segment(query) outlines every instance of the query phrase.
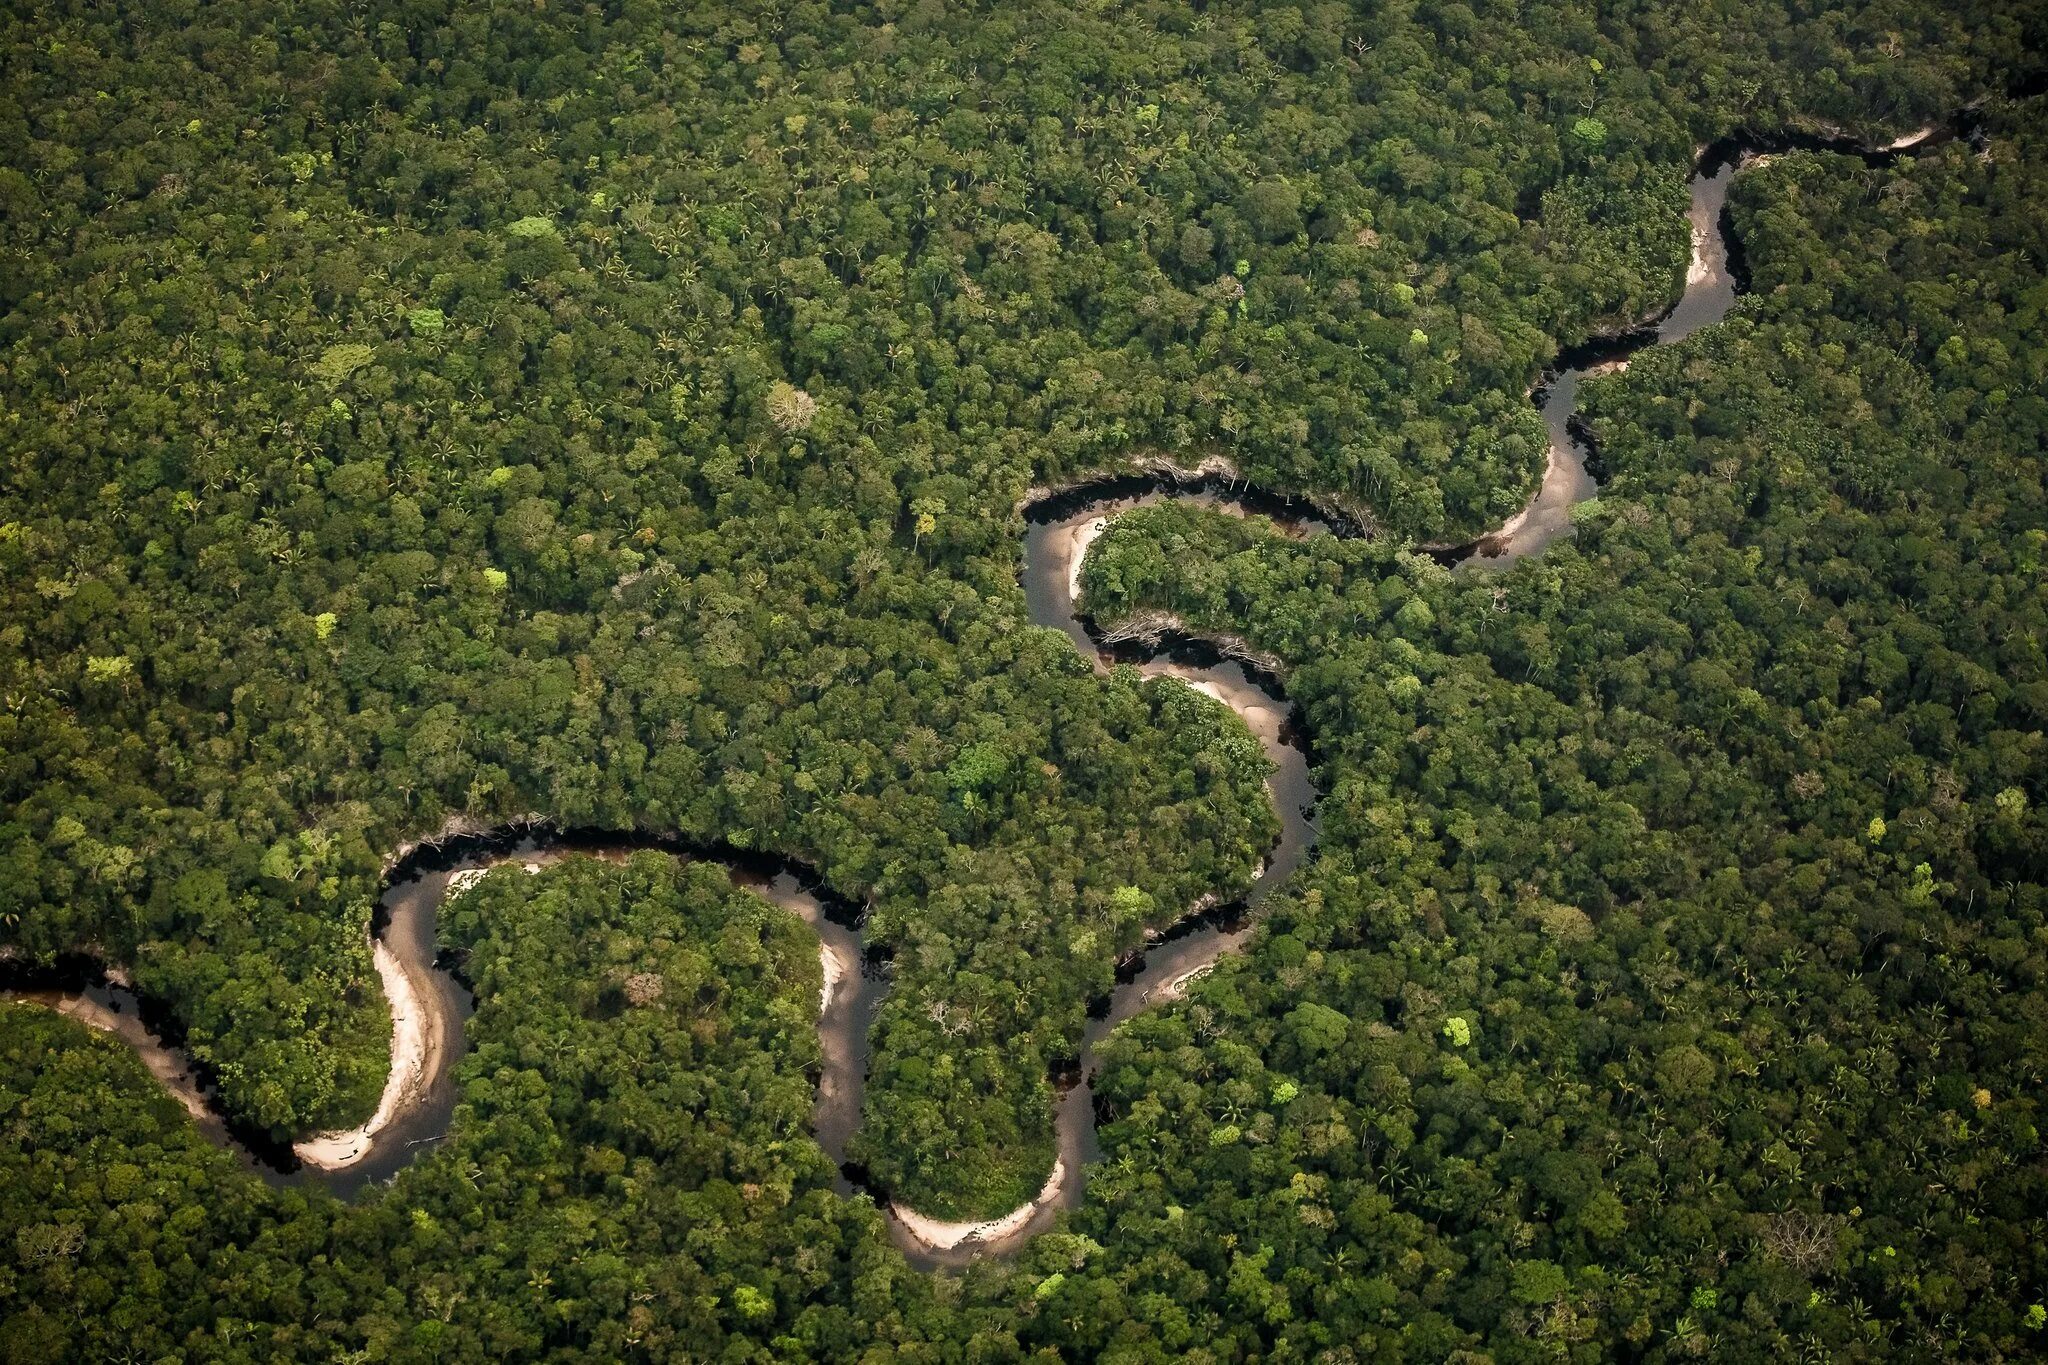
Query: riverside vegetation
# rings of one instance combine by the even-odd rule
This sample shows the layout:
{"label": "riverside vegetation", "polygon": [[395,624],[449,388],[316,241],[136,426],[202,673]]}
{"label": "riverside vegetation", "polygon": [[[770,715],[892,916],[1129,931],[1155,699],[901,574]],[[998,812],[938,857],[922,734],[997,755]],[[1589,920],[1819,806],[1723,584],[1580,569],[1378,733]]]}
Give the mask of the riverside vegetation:
{"label": "riverside vegetation", "polygon": [[[1142,933],[1247,885],[1276,828],[1257,747],[1226,711],[1173,682],[1091,674],[1062,635],[1029,627],[1015,580],[1019,493],[1167,453],[1227,452],[1248,475],[1370,516],[1379,539],[1287,541],[1250,522],[1170,504],[1120,518],[1083,571],[1098,616],[1159,607],[1275,655],[1318,743],[1320,856],[1271,900],[1249,952],[1103,1044],[1103,1159],[1063,1226],[956,1280],[908,1270],[869,1202],[841,1197],[808,1127],[819,976],[809,933],[713,871],[654,855],[486,879],[441,926],[480,1002],[449,1140],[355,1204],[244,1174],[121,1049],[37,1008],[2,1006],[0,1350],[10,1358],[1016,1358],[1407,1359],[2016,1357],[2044,1341],[2042,708],[2044,110],[2018,89],[2044,36],[2038,14],[1685,6],[1630,15],[1345,9],[469,9],[24,7],[6,33],[4,223],[4,935],[19,961],[80,949],[120,964],[177,1019],[233,1118],[282,1138],[361,1120],[377,1102],[389,1036],[365,930],[385,850],[444,825],[523,816],[757,848],[809,862],[892,956],[857,1153],[884,1187],[926,1213],[978,1217],[1028,1199],[1051,1163],[1051,1073]],[[1448,573],[1412,548],[1483,532],[1528,495],[1546,445],[1526,388],[1558,346],[1653,311],[1678,292],[1692,149],[1736,130],[1838,126],[1881,143],[1982,97],[1983,138],[1888,167],[1801,153],[1738,177],[1733,215],[1753,291],[1731,319],[1584,388],[1609,485],[1569,539],[1503,574]]]}

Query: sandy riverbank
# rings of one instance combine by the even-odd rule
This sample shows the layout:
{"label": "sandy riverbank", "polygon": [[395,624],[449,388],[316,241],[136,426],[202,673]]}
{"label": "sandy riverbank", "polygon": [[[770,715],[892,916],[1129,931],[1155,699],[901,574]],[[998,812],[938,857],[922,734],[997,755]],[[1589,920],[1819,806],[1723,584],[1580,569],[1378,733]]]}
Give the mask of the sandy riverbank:
{"label": "sandy riverbank", "polygon": [[[392,1016],[391,1066],[377,1108],[367,1121],[348,1129],[318,1134],[294,1143],[293,1152],[307,1165],[326,1171],[342,1170],[362,1160],[374,1149],[378,1136],[391,1126],[427,1091],[439,1069],[449,1035],[449,1022],[443,1015],[441,997],[424,978],[430,962],[408,964],[382,938],[373,943],[373,961]],[[448,899],[472,889],[495,865],[464,868],[450,874],[444,895]],[[523,866],[530,875],[540,870],[540,862],[526,859]]]}
{"label": "sandy riverbank", "polygon": [[[117,1012],[90,995],[53,992],[26,997],[94,1030],[112,1035],[133,1048],[153,1077],[204,1127],[212,1131],[219,1126],[207,1098],[182,1054],[169,1048],[152,1036],[136,1015]],[[106,972],[109,983],[125,988],[131,985],[126,973],[114,968]]]}
{"label": "sandy riverbank", "polygon": [[392,1014],[391,1067],[376,1111],[366,1122],[348,1130],[320,1134],[294,1144],[294,1153],[307,1164],[325,1170],[339,1169],[363,1158],[371,1149],[376,1138],[425,1087],[432,1062],[442,1045],[445,1024],[426,1003],[433,998],[422,982],[416,982],[395,953],[380,941],[373,948],[374,963]]}
{"label": "sandy riverbank", "polygon": [[1035,1199],[997,1218],[978,1221],[951,1222],[933,1219],[900,1205],[889,1205],[889,1212],[914,1239],[933,1250],[953,1250],[971,1241],[984,1244],[991,1250],[999,1249],[1002,1240],[1023,1230],[1039,1210],[1058,1196],[1067,1173],[1064,1159],[1056,1159],[1048,1180]]}

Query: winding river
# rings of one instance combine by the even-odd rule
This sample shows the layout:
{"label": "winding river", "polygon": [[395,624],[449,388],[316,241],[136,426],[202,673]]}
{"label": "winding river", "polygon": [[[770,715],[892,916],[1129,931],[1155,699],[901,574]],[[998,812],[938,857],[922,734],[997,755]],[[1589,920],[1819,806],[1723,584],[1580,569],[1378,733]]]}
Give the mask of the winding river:
{"label": "winding river", "polygon": [[1493,531],[1463,544],[1423,547],[1440,562],[1453,566],[1473,559],[1501,566],[1540,552],[1553,541],[1571,533],[1570,508],[1593,497],[1598,490],[1596,454],[1577,416],[1577,394],[1584,379],[1625,369],[1634,354],[1649,347],[1672,344],[1726,317],[1735,305],[1743,284],[1731,255],[1726,203],[1735,175],[1773,155],[1790,151],[1824,151],[1856,156],[1876,167],[1936,147],[1958,136],[1975,136],[1972,119],[1961,116],[1947,124],[1930,126],[1874,150],[1848,137],[1796,134],[1723,140],[1702,149],[1690,180],[1688,218],[1693,243],[1685,284],[1678,302],[1652,322],[1565,349],[1532,393],[1548,431],[1546,467],[1538,489],[1524,508]]}
{"label": "winding river", "polygon": [[[389,1178],[448,1132],[457,1099],[453,1074],[473,1000],[439,955],[435,924],[439,904],[483,869],[512,861],[532,871],[574,851],[616,858],[645,847],[719,861],[739,883],[805,919],[818,933],[826,980],[819,1024],[823,1057],[813,1120],[818,1141],[840,1170],[842,1192],[860,1188],[844,1157],[861,1113],[870,1026],[890,978],[863,950],[856,908],[811,890],[797,867],[720,850],[692,850],[673,840],[523,829],[459,834],[405,850],[392,866],[376,923],[375,962],[394,1016],[393,1067],[375,1117],[357,1130],[308,1138],[287,1151],[227,1126],[205,1081],[177,1046],[176,1031],[115,973],[75,958],[31,979],[18,973],[6,995],[50,1006],[123,1039],[204,1129],[273,1181],[317,1181],[341,1196]],[[1008,1215],[978,1223],[943,1223],[883,1204],[895,1243],[921,1268],[948,1266],[1017,1246],[1080,1201],[1087,1168],[1100,1155],[1092,1081],[1096,1048],[1115,1026],[1150,1005],[1173,998],[1248,935],[1251,910],[1306,859],[1315,837],[1310,759],[1272,666],[1234,640],[1204,642],[1162,616],[1104,637],[1077,608],[1080,566],[1091,542],[1123,511],[1172,496],[1235,514],[1262,513],[1285,535],[1354,534],[1359,528],[1263,493],[1236,488],[1233,472],[1216,462],[1194,473],[1112,479],[1040,495],[1022,508],[1027,523],[1021,579],[1032,623],[1064,631],[1100,672],[1126,661],[1148,676],[1170,676],[1219,700],[1242,716],[1275,767],[1268,784],[1283,825],[1280,840],[1241,902],[1190,916],[1119,967],[1117,988],[1090,1013],[1076,1066],[1056,1105],[1057,1161],[1038,1198]],[[1547,465],[1540,487],[1522,511],[1477,541],[1426,548],[1443,563],[1505,563],[1537,552],[1571,530],[1570,508],[1596,491],[1591,452],[1575,416],[1580,381],[1623,365],[1637,350],[1678,340],[1726,316],[1739,294],[1725,227],[1725,203],[1734,174],[1763,153],[1797,147],[1850,151],[1876,163],[1933,145],[1950,134],[1930,129],[1877,151],[1819,138],[1719,144],[1703,152],[1691,183],[1692,259],[1682,297],[1655,325],[1569,350],[1533,394],[1550,432]]]}

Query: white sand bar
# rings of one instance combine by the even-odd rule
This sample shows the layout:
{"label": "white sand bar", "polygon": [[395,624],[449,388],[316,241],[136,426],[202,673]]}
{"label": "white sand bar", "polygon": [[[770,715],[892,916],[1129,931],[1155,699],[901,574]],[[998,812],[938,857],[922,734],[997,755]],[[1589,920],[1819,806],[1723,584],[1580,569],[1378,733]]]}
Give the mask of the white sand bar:
{"label": "white sand bar", "polygon": [[425,1086],[430,1054],[439,1050],[441,1021],[425,1008],[427,993],[418,987],[393,951],[380,941],[374,945],[373,958],[392,1012],[393,1028],[390,1071],[377,1110],[367,1122],[347,1130],[316,1135],[293,1145],[299,1159],[321,1169],[338,1169],[359,1160],[371,1149],[375,1138]]}
{"label": "white sand bar", "polygon": [[851,969],[844,953],[820,940],[819,950],[822,972],[822,982],[820,1000],[820,1014],[828,1010],[839,985],[849,974]]}
{"label": "white sand bar", "polygon": [[929,1218],[899,1204],[889,1205],[890,1213],[916,1240],[936,1250],[952,1250],[972,1240],[993,1245],[1025,1228],[1040,1208],[1057,1196],[1066,1177],[1064,1160],[1056,1160],[1048,1180],[1037,1198],[997,1218],[982,1221],[950,1222]]}

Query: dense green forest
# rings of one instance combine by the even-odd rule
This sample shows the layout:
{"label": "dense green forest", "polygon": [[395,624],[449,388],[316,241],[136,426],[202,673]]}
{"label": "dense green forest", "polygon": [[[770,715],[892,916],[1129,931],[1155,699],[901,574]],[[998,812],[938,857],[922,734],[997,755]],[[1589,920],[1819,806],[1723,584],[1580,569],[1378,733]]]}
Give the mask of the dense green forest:
{"label": "dense green forest", "polygon": [[[1105,1157],[1063,1228],[955,1280],[911,1271],[808,1133],[818,959],[803,927],[708,869],[659,856],[493,876],[443,913],[442,935],[479,998],[451,1137],[359,1202],[264,1183],[207,1142],[122,1048],[30,1007],[0,1004],[0,1359],[1448,1360],[2022,1358],[2048,1349],[2048,1160],[2038,1128],[2048,1051],[2044,438],[2048,438],[2048,101],[2018,97],[2048,40],[2041,6],[1634,4],[482,4],[10,4],[0,108],[0,947],[25,962],[81,950],[122,965],[174,1015],[237,1120],[284,1137],[362,1119],[384,1081],[389,1024],[365,932],[386,862],[403,840],[528,816],[792,856],[857,905],[891,966],[856,1153],[882,1189],[938,1217],[999,1213],[1036,1191],[1050,1162],[1050,1073],[1142,934],[1248,882],[1276,831],[1258,746],[1229,712],[1174,683],[1092,674],[1064,636],[1028,625],[1015,577],[1025,488],[1220,452],[1267,488],[1316,494],[1380,528],[1375,539],[1284,541],[1260,525],[1169,504],[1120,521],[1086,570],[1098,614],[1162,606],[1275,653],[1317,745],[1321,842],[1242,958],[1116,1036],[1100,1081]],[[1560,347],[1656,311],[1684,277],[1684,181],[1699,145],[1739,131],[1838,130],[1881,143],[1969,105],[1984,134],[1890,166],[1797,153],[1739,177],[1732,216],[1753,290],[1730,319],[1585,391],[1609,483],[1569,540],[1505,573],[1448,572],[1411,547],[1474,534],[1522,504],[1545,456],[1529,386]]]}
{"label": "dense green forest", "polygon": [[[1934,1359],[2043,1349],[2035,1303],[2048,1279],[2048,1156],[2039,1129],[2048,1057],[2048,829],[2039,808],[2048,704],[2047,522],[2048,352],[2048,110],[2041,99],[1991,117],[1988,156],[1959,145],[1925,161],[1875,171],[1840,155],[1791,157],[1742,178],[1733,212],[1756,290],[1733,318],[1674,347],[1650,350],[1587,394],[1611,484],[1577,512],[1577,536],[1505,576],[1455,575],[1396,547],[1321,540],[1297,549],[1244,524],[1169,506],[1128,515],[1087,570],[1099,610],[1163,604],[1279,652],[1329,754],[1321,857],[1293,909],[1191,1009],[1134,1020],[1106,1077],[1125,1116],[1109,1138],[1135,1157],[1125,1194],[1090,1209],[1118,1256],[1273,1238],[1273,1206],[1295,1204],[1305,1225],[1232,1261],[1272,1323],[1307,1317],[1340,1339],[1396,1328],[1452,1348],[1472,1326],[1534,1338],[1772,1360],[1813,1348]],[[1214,1138],[1240,1112],[1268,1126],[1271,1157]],[[1461,1285],[1477,1285],[1492,1310],[1476,1324]],[[1350,1284],[1320,1277],[1348,1253]]]}

